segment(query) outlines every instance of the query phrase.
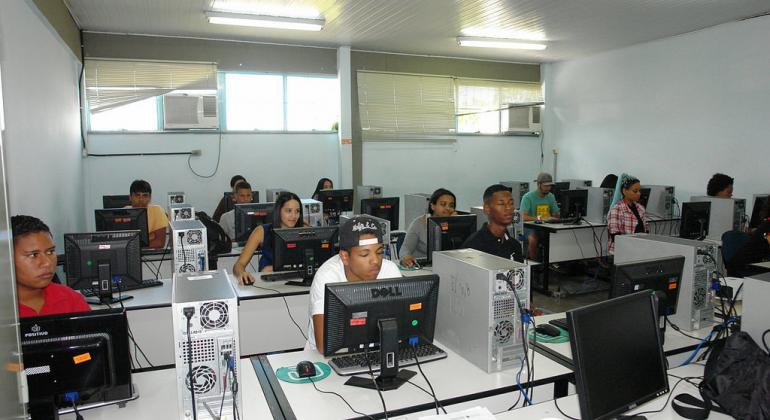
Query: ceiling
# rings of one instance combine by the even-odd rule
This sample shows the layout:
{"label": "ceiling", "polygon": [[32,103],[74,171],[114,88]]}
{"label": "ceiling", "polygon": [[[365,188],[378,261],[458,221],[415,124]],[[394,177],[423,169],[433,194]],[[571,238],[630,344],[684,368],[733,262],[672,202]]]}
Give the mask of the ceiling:
{"label": "ceiling", "polygon": [[[767,13],[770,9],[769,0],[64,0],[80,28],[87,31],[190,37],[333,47],[349,45],[352,49],[523,62],[546,62],[570,59],[689,32],[727,22]],[[204,10],[248,10],[252,13],[326,19],[325,27],[319,32],[310,32],[208,24]],[[541,39],[549,46],[545,51],[521,51],[457,46],[456,37],[461,35]]]}

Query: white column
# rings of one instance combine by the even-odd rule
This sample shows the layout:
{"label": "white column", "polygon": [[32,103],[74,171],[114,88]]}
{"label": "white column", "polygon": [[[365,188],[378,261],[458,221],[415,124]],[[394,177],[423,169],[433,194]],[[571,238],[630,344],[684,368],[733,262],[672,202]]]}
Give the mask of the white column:
{"label": "white column", "polygon": [[352,181],[352,114],[351,105],[352,101],[351,82],[351,51],[349,46],[338,48],[337,60],[338,76],[341,102],[340,100],[341,109],[339,126],[338,130],[339,142],[339,177],[335,187],[338,188],[353,188]]}

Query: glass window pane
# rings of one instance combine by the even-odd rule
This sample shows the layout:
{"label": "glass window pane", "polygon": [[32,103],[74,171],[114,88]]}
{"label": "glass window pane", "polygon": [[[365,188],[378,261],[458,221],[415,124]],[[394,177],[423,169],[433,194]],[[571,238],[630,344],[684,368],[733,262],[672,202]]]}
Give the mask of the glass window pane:
{"label": "glass window pane", "polygon": [[229,73],[225,74],[226,97],[226,126],[228,130],[283,130],[283,77],[279,75],[271,75]]}
{"label": "glass window pane", "polygon": [[340,97],[338,79],[326,77],[287,77],[287,129],[291,131],[332,130],[334,123],[338,122],[340,117]]}
{"label": "glass window pane", "polygon": [[94,113],[90,115],[90,130],[95,131],[158,131],[157,97],[152,97],[139,101],[98,113]]}

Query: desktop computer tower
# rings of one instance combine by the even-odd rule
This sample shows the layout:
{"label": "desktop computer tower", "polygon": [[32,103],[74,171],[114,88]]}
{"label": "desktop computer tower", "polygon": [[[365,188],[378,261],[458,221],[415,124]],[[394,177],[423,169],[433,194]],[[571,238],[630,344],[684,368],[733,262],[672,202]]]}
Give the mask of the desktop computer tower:
{"label": "desktop computer tower", "polygon": [[207,231],[204,225],[199,220],[180,220],[171,222],[172,232],[171,238],[174,263],[174,273],[183,273],[208,271]]}
{"label": "desktop computer tower", "polygon": [[[362,185],[358,185],[355,190],[354,207],[354,212],[359,215],[361,211],[361,200],[365,199],[374,198],[383,198],[383,188],[380,186]],[[407,221],[408,224],[411,221]]]}
{"label": "desktop computer tower", "polygon": [[190,205],[182,203],[183,204],[170,204],[168,208],[168,217],[170,222],[181,220],[195,220],[195,216],[194,207]]}
{"label": "desktop computer tower", "polygon": [[303,217],[310,227],[319,227],[324,226],[323,208],[323,204],[319,201],[313,199],[305,198],[301,200],[303,210]]}
{"label": "desktop computer tower", "polygon": [[569,188],[570,190],[579,189],[585,189],[592,186],[592,181],[590,180],[574,179],[564,179],[560,181],[563,182],[569,182]]}
{"label": "desktop computer tower", "polygon": [[698,241],[667,236],[640,234],[632,235],[618,235],[615,239],[614,263],[617,264],[650,259],[678,256],[684,256],[685,260],[680,287],[676,313],[668,318],[675,324],[686,331],[693,331],[708,325],[714,319],[714,298],[711,286],[712,280],[718,279],[718,271],[721,258],[719,247],[716,243],[705,241]]}
{"label": "desktop computer tower", "polygon": [[439,275],[441,281],[435,331],[435,339],[484,371],[490,373],[520,365],[519,357],[524,355],[524,345],[522,334],[521,308],[529,307],[530,266],[472,249],[461,249],[433,253],[433,273]]}
{"label": "desktop computer tower", "polygon": [[275,202],[280,194],[284,192],[288,192],[290,191],[284,188],[269,188],[267,189],[266,190],[266,202]]}
{"label": "desktop computer tower", "polygon": [[427,213],[428,211],[431,194],[425,193],[404,194],[404,212],[405,218],[404,218],[406,229],[411,224],[414,219]]}
{"label": "desktop computer tower", "polygon": [[[232,386],[235,381],[243,389],[240,372],[238,302],[229,277],[225,270],[196,273],[173,273],[172,307],[179,420],[193,420],[191,387],[195,394],[196,416],[198,420],[219,419],[234,420]],[[240,413],[240,418],[244,418],[241,392],[236,392],[235,405]],[[188,319],[184,314],[191,312],[192,316]]]}
{"label": "desktop computer tower", "polygon": [[650,192],[647,204],[645,207],[647,215],[653,219],[672,219],[674,215],[673,211],[675,199],[675,190],[674,186],[653,185],[641,185],[642,189],[646,188],[650,189]]}
{"label": "desktop computer tower", "polygon": [[707,239],[720,240],[723,233],[733,230],[741,230],[746,224],[746,200],[739,198],[729,198],[705,196],[693,196],[690,201],[697,202],[703,202],[707,201],[711,203],[711,207],[709,219],[709,226]]}
{"label": "desktop computer tower", "polygon": [[746,332],[753,338],[755,342],[761,345],[763,343],[762,336],[765,331],[770,327],[770,298],[770,273],[764,273],[743,279],[742,302],[741,330]]}
{"label": "desktop computer tower", "polygon": [[[514,211],[513,220],[512,224],[508,228],[509,234],[521,242],[524,238],[524,221],[522,216],[518,209]],[[477,222],[477,231],[487,222],[487,217],[483,210],[483,206],[474,206],[470,208],[470,214],[475,214]]]}
{"label": "desktop computer tower", "polygon": [[591,187],[587,187],[588,193],[588,197],[587,210],[585,219],[592,223],[606,223],[608,214],[614,193],[614,189],[610,188]]}
{"label": "desktop computer tower", "polygon": [[168,205],[177,204],[181,204],[186,203],[186,196],[184,192],[169,192],[168,195]]}
{"label": "desktop computer tower", "polygon": [[512,189],[512,195],[514,200],[514,204],[517,209],[520,207],[522,197],[530,190],[530,183],[527,181],[500,181],[500,185],[501,184]]}

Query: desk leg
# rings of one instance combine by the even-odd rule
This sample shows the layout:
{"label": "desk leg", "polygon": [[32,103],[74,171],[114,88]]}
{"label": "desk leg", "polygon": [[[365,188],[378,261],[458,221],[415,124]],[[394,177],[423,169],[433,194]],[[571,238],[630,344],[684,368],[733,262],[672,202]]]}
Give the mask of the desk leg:
{"label": "desk leg", "polygon": [[565,379],[561,379],[554,382],[554,390],[553,395],[554,399],[562,398],[567,396],[568,392],[568,387],[569,381]]}

